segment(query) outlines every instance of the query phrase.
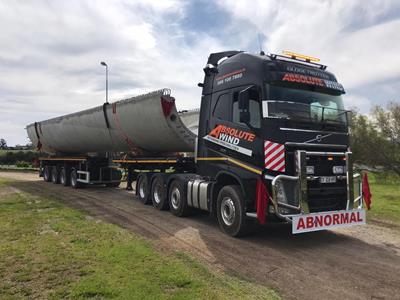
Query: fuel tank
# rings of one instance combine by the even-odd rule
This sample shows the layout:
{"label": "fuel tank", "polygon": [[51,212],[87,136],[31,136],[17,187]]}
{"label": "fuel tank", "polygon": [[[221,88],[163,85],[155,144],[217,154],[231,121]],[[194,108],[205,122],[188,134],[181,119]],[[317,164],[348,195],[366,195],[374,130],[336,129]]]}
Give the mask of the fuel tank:
{"label": "fuel tank", "polygon": [[199,110],[178,112],[175,105],[175,101],[169,89],[160,90],[86,110],[31,124],[27,126],[28,135],[34,146],[45,152],[63,154],[83,154],[95,152],[129,152],[137,154],[184,152],[193,152],[197,133]]}

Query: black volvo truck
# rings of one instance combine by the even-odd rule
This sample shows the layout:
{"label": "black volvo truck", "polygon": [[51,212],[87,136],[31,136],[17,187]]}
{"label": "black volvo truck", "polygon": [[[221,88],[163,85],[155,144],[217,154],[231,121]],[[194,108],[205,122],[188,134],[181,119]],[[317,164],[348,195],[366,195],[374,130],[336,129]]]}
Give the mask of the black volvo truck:
{"label": "black volvo truck", "polygon": [[199,84],[202,90],[198,137],[194,157],[183,156],[150,158],[136,157],[113,160],[128,170],[128,187],[135,180],[137,197],[145,204],[152,203],[158,209],[170,209],[175,216],[187,216],[196,209],[204,210],[217,217],[222,230],[233,237],[245,234],[252,222],[262,223],[279,220],[292,223],[292,233],[299,233],[366,223],[365,213],[363,209],[362,184],[360,174],[353,174],[352,154],[349,145],[348,111],[344,109],[342,96],[345,92],[343,87],[329,71],[314,58],[289,52],[284,55],[268,54],[255,55],[239,51],[228,51],[211,54],[204,69],[204,82]]}

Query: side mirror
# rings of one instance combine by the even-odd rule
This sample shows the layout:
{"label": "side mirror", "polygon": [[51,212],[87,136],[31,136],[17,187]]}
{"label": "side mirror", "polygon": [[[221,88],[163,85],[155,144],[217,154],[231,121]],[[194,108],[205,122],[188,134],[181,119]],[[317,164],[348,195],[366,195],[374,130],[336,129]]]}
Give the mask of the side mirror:
{"label": "side mirror", "polygon": [[242,123],[248,124],[250,121],[249,105],[250,93],[250,89],[253,87],[251,86],[239,92],[238,99],[238,106],[240,114],[239,117],[240,120],[238,120]]}

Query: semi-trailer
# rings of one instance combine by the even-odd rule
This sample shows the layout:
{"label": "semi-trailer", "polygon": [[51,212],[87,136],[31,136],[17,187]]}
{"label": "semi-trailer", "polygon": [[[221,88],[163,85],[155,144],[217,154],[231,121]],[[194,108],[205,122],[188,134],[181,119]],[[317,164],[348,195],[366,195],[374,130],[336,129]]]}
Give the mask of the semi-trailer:
{"label": "semi-trailer", "polygon": [[198,84],[202,89],[200,110],[178,112],[170,90],[164,89],[80,112],[28,125],[27,130],[29,138],[38,149],[52,154],[40,159],[40,174],[45,180],[78,188],[90,184],[104,184],[117,187],[122,179],[121,169],[125,170],[128,188],[136,181],[136,198],[144,204],[152,204],[158,210],[169,210],[178,217],[187,216],[197,210],[204,210],[217,218],[222,231],[232,236],[239,236],[247,233],[253,222],[263,224],[268,221],[292,222],[292,233],[298,233],[366,223],[360,174],[354,174],[352,155],[349,144],[348,112],[344,108],[342,96],[345,92],[343,87],[318,59],[290,52],[283,54],[252,54],[241,51],[211,53],[204,69],[204,81]]}

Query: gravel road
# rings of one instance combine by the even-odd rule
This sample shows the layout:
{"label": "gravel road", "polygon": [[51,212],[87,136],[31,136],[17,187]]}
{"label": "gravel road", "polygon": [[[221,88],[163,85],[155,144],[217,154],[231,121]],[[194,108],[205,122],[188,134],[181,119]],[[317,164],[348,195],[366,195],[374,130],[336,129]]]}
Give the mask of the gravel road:
{"label": "gravel road", "polygon": [[162,251],[177,250],[192,254],[206,264],[234,275],[274,288],[286,299],[400,299],[400,227],[371,221],[367,226],[355,226],[350,228],[295,235],[290,234],[290,226],[283,224],[273,224],[265,226],[257,233],[249,237],[238,239],[229,237],[220,232],[217,222],[206,214],[199,213],[189,218],[178,218],[166,211],[158,211],[149,206],[145,206],[135,200],[133,193],[120,188],[91,187],[77,190],[45,182],[32,173],[0,172],[0,177],[12,178],[20,181],[13,183],[13,188],[38,195],[46,195],[54,197],[72,207],[77,208],[98,219],[117,224],[149,239]]}

